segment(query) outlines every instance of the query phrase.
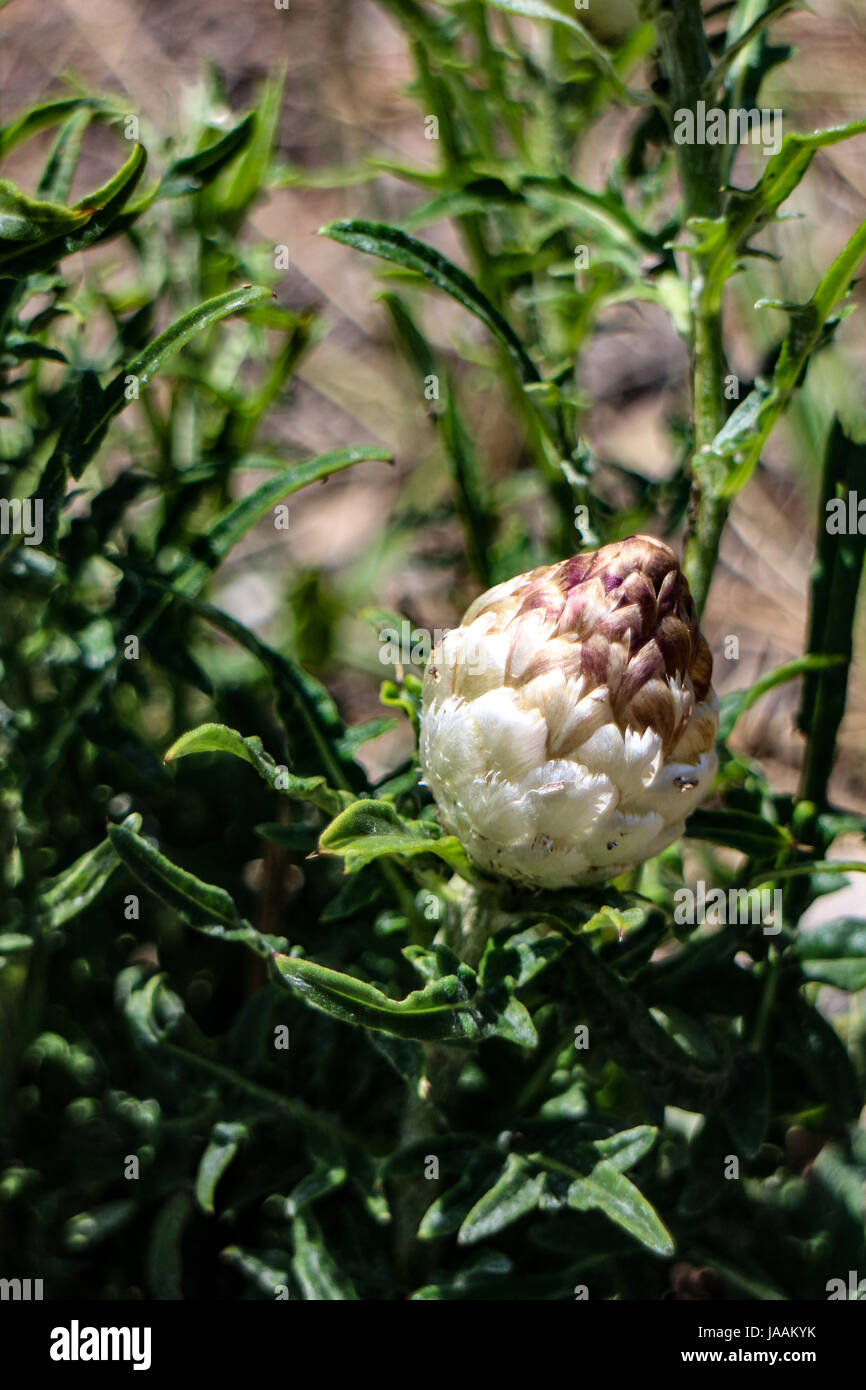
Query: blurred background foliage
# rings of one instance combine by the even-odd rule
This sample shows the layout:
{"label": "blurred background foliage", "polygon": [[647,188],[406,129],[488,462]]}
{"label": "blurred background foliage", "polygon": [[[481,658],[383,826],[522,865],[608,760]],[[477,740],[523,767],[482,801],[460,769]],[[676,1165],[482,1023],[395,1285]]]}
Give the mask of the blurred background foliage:
{"label": "blurred background foliage", "polygon": [[[19,0],[4,12],[0,284],[3,342],[0,442],[5,496],[46,498],[46,541],[36,548],[2,536],[3,967],[0,973],[0,1273],[45,1278],[48,1296],[385,1298],[566,1298],[582,1282],[598,1297],[822,1297],[826,1280],[866,1266],[863,1229],[864,952],[855,885],[812,863],[863,858],[862,623],[854,624],[858,543],[827,619],[833,553],[809,585],[822,492],[864,479],[859,315],[829,333],[747,485],[735,495],[705,619],[726,716],[720,800],[693,835],[606,899],[517,906],[512,931],[470,972],[431,936],[462,909],[441,853],[381,859],[347,879],[337,858],[310,858],[324,824],[355,795],[375,795],[404,839],[437,836],[412,761],[416,680],[382,666],[376,630],[402,619],[421,629],[450,626],[482,586],[578,548],[645,529],[682,536],[690,484],[689,301],[676,173],[658,96],[664,92],[651,16],[626,1],[577,13],[555,6],[563,22],[525,18],[519,5],[353,1],[286,11],[67,0],[53,11]],[[784,209],[802,220],[764,221],[757,246],[779,259],[747,259],[725,290],[724,341],[743,396],[772,373],[787,324],[757,299],[805,302],[865,215],[860,139],[821,148]],[[786,110],[786,131],[842,126],[863,116],[857,75],[866,29],[856,5],[825,3],[811,16],[787,11],[730,68],[726,96]],[[755,929],[698,932],[678,946],[669,905],[683,879],[742,886],[787,866],[784,955]],[[766,680],[760,701],[735,696],[804,652],[834,655],[849,640],[855,662],[828,795],[835,727],[816,776],[811,701],[788,679]],[[282,798],[213,735],[208,758],[163,762],[174,741],[209,720],[259,738],[278,765],[331,784]],[[385,1003],[420,987],[444,1030],[420,1041],[416,1015],[397,1023]],[[765,8],[740,1],[708,21],[714,57]],[[726,178],[749,189],[767,172],[761,149],[741,148]],[[275,937],[293,944],[288,991],[265,981]],[[375,985],[377,996],[351,1002],[312,960]],[[370,825],[344,821],[335,850],[366,856]],[[604,1055],[575,1053],[573,1028],[585,1020],[605,1038]],[[746,1180],[726,1183],[718,1157],[745,1154]],[[811,781],[795,806],[804,734],[813,750]],[[476,1043],[458,1075],[447,1037]],[[418,1179],[428,1152],[439,1156],[443,1184]],[[434,1086],[434,1123],[418,1102]],[[537,933],[539,912],[562,936]]]}

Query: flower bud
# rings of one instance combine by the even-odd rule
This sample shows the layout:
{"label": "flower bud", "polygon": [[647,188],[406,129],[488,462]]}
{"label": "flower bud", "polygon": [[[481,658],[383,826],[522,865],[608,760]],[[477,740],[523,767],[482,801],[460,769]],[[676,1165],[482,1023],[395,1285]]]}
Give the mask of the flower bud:
{"label": "flower bud", "polygon": [[671,547],[650,536],[637,536],[500,583],[471,603],[459,627],[447,633],[432,653],[424,678],[420,755],[425,781],[434,795],[443,827],[458,837],[472,860],[483,870],[533,886],[555,887],[604,881],[659,853],[683,833],[685,818],[708,793],[716,768],[717,702],[711,688],[712,656],[700,630],[687,583]]}

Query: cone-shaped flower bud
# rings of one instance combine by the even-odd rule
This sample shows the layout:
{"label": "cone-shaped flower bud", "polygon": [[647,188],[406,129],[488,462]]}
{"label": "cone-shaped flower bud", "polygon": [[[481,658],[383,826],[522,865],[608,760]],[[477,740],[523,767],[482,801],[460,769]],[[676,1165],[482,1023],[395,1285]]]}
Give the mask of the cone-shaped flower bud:
{"label": "cone-shaped flower bud", "polygon": [[656,538],[636,536],[514,578],[483,593],[433,651],[425,674],[420,753],[425,780],[433,792],[443,826],[460,839],[472,860],[484,870],[531,885],[552,887],[603,881],[655,855],[683,833],[685,818],[707,794],[716,768],[717,703],[711,688],[712,656],[699,630],[694,604],[673,550]]}

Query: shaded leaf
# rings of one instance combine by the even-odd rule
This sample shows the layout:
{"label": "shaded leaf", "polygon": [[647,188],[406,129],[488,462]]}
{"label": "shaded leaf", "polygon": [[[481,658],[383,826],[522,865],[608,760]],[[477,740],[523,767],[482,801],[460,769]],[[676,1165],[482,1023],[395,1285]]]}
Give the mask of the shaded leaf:
{"label": "shaded leaf", "polygon": [[270,959],[280,938],[262,936],[238,912],[230,895],[223,888],[204,882],[175,864],[140,836],[122,826],[109,828],[109,837],[117,855],[138,880],[165,903],[176,910],[190,925],[225,940],[243,942],[266,959]]}
{"label": "shaded leaf", "polygon": [[324,777],[299,778],[275,762],[264,750],[260,739],[254,736],[245,737],[224,725],[209,723],[189,731],[178,739],[165,754],[165,762],[194,754],[221,752],[228,753],[249,763],[269,787],[293,799],[310,802],[329,814],[337,813],[352,802],[353,798],[350,793],[329,788]]}
{"label": "shaded leaf", "polygon": [[710,810],[698,809],[688,818],[684,833],[686,837],[708,842],[737,850],[753,858],[775,860],[779,855],[787,852],[794,844],[793,836],[783,827],[775,825],[756,814],[735,810]]}
{"label": "shaded leaf", "polygon": [[793,952],[802,963],[804,974],[809,978],[852,992],[866,988],[866,919],[844,918],[822,923],[799,933]]}

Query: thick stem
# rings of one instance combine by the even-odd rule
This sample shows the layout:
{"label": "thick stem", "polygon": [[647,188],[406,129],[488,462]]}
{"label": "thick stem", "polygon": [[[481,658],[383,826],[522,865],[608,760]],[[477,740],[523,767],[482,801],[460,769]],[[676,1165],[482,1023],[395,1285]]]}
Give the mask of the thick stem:
{"label": "thick stem", "polygon": [[[694,422],[693,475],[690,529],[685,548],[684,566],[699,613],[703,611],[716,561],[728,506],[714,485],[709,455],[712,442],[725,420],[724,385],[726,371],[720,303],[712,293],[699,262],[691,268],[690,301],[692,322],[691,371]],[[650,9],[659,45],[662,71],[668,84],[666,98],[673,125],[675,113],[686,109],[696,114],[698,101],[704,101],[711,62],[699,0],[653,0]],[[684,221],[694,217],[715,218],[722,212],[723,146],[695,142],[674,145],[684,204]]]}
{"label": "thick stem", "polygon": [[703,613],[718,558],[722,532],[727,518],[728,510],[727,499],[714,496],[711,491],[705,489],[697,471],[693,479],[689,531],[685,541],[683,566],[699,616]]}
{"label": "thick stem", "polygon": [[[696,112],[698,101],[704,99],[706,79],[711,69],[711,60],[705,34],[702,10],[699,0],[654,0],[649,6],[660,51],[662,72],[667,82],[666,100],[671,113],[686,109]],[[695,142],[674,145],[683,193],[686,216],[716,217],[721,206],[721,146]]]}
{"label": "thick stem", "polygon": [[455,878],[454,883],[458,884],[455,907],[437,937],[455,953],[462,961],[473,969],[477,969],[488,940],[498,928],[509,920],[509,915],[500,906],[495,890],[486,883],[475,886],[463,883]]}

